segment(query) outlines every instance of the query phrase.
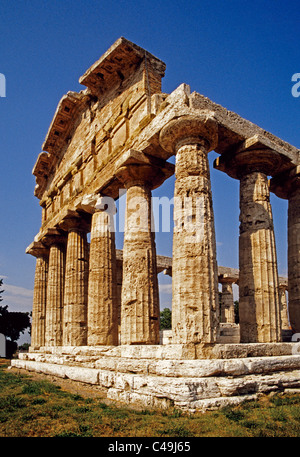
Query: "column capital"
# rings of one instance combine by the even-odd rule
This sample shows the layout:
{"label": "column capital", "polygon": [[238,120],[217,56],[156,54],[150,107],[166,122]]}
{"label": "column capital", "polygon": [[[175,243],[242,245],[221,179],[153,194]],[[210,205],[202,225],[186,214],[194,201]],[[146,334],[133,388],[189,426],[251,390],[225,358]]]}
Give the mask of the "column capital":
{"label": "column capital", "polygon": [[76,211],[78,214],[83,212],[86,213],[85,218],[89,219],[88,215],[92,215],[96,212],[101,211],[106,211],[113,215],[116,213],[116,206],[113,197],[107,196],[100,193],[94,193],[92,194],[87,194],[82,197],[75,206]]}
{"label": "column capital", "polygon": [[207,112],[196,115],[186,115],[172,120],[162,128],[159,138],[160,145],[168,152],[176,154],[178,148],[185,144],[191,144],[200,143],[206,148],[208,152],[212,150],[217,146],[218,138],[218,125],[216,120],[214,117],[212,112]]}
{"label": "column capital", "polygon": [[280,174],[270,179],[269,183],[270,191],[280,198],[287,199],[294,193],[299,192],[300,186],[300,165],[294,167],[286,172]]}
{"label": "column capital", "polygon": [[61,245],[65,245],[66,243],[66,237],[64,233],[56,228],[50,228],[42,235],[41,239],[41,243],[47,247],[50,248],[52,244]]}
{"label": "column capital", "polygon": [[91,194],[87,194],[82,197],[75,205],[76,212],[83,211],[89,214],[93,214],[95,211],[95,206],[100,195],[100,194],[95,193]]}
{"label": "column capital", "polygon": [[139,184],[148,186],[151,190],[158,187],[168,178],[174,174],[175,169],[174,165],[163,160],[136,150],[132,149],[126,151],[116,163],[114,176],[127,188]]}
{"label": "column capital", "polygon": [[215,159],[214,164],[214,168],[224,172],[234,179],[239,179],[248,174],[255,172],[260,172],[269,175],[273,175],[279,172],[283,165],[283,158],[279,152],[263,144],[257,136],[255,136],[245,140],[235,148]]}
{"label": "column capital", "polygon": [[26,248],[26,253],[31,255],[37,258],[40,257],[48,257],[49,253],[49,247],[46,246],[46,245],[39,241],[38,242],[34,241]]}
{"label": "column capital", "polygon": [[279,284],[278,286],[280,290],[288,291],[288,286],[287,282],[281,282],[279,278]]}
{"label": "column capital", "polygon": [[68,232],[75,230],[81,231],[86,233],[90,231],[90,215],[87,213],[81,213],[75,212],[71,211],[73,212],[68,213],[58,224],[59,229]]}
{"label": "column capital", "polygon": [[221,284],[228,284],[232,285],[233,284],[238,284],[238,278],[229,276],[225,276],[221,275],[218,278],[218,282]]}

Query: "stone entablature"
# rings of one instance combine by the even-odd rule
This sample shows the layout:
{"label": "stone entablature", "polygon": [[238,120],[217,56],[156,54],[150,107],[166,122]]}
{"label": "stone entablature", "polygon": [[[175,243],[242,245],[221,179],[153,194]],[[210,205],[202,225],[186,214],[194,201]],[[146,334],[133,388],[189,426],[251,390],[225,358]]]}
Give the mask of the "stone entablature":
{"label": "stone entablature", "polygon": [[157,104],[154,94],[160,93],[161,77],[164,76],[165,64],[144,50],[121,37],[102,58],[92,66],[79,81],[88,88],[79,93],[70,92],[61,99],[43,145],[43,149],[33,170],[37,183],[35,192],[43,209],[43,229],[48,227],[60,218],[59,214],[63,208],[72,206],[78,196],[102,191],[105,195],[119,196],[113,190],[113,186],[109,186],[109,190],[105,193],[104,188],[108,186],[114,177],[114,163],[120,156],[120,152],[129,149],[133,140],[156,113]]}

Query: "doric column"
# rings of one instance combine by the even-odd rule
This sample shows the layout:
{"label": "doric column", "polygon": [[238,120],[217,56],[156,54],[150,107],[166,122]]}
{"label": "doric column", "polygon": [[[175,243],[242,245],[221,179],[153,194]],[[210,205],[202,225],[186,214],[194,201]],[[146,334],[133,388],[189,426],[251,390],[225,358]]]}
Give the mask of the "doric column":
{"label": "doric column", "polygon": [[260,172],[252,172],[241,177],[240,186],[240,228],[239,247],[240,269],[240,300],[239,305],[241,337],[241,342],[277,342],[281,340],[280,331],[280,308],[276,251],[272,213],[269,197],[269,192],[267,174]]}
{"label": "doric column", "polygon": [[87,344],[87,303],[88,281],[88,252],[87,233],[89,230],[89,226],[83,218],[79,217],[71,217],[65,219],[59,226],[68,232],[67,242],[65,277],[64,296],[63,329],[63,346],[81,346]]}
{"label": "doric column", "polygon": [[105,199],[99,197],[95,203],[95,211],[92,217],[89,268],[88,301],[88,345],[118,345],[118,309],[117,290],[116,267],[115,235],[114,230],[113,213],[105,208]]}
{"label": "doric column", "polygon": [[33,242],[26,251],[28,253],[36,257],[36,263],[34,287],[32,315],[31,332],[31,348],[36,349],[42,346],[45,346],[45,320],[46,314],[47,292],[48,267],[49,259],[49,250],[46,246],[39,242]]}
{"label": "doric column", "polygon": [[119,251],[119,253],[121,252],[122,258],[118,258],[118,253],[117,256],[117,295],[118,315],[118,341],[120,344],[121,326],[121,305],[122,301],[121,299],[122,295],[122,291],[123,263],[123,251]]}
{"label": "doric column", "polygon": [[289,304],[289,313],[290,321],[293,333],[300,333],[300,172],[296,179],[295,177],[293,187],[289,196],[288,211],[288,282]]}
{"label": "doric column", "polygon": [[286,295],[287,289],[287,284],[284,282],[279,282],[279,292],[280,304],[281,322],[281,326],[282,330],[288,330],[290,327],[288,315],[287,299]]}
{"label": "doric column", "polygon": [[270,186],[271,189],[278,197],[288,199],[288,309],[290,325],[293,333],[300,333],[300,166],[296,166],[290,171],[277,176],[271,179]]}
{"label": "doric column", "polygon": [[62,331],[63,309],[64,284],[65,264],[65,251],[66,239],[60,232],[55,229],[47,231],[49,232],[42,240],[49,248],[49,263],[48,270],[47,293],[46,318],[45,327],[45,346],[62,346]]}
{"label": "doric column", "polygon": [[160,133],[160,143],[165,150],[176,154],[174,209],[174,221],[172,275],[173,292],[172,307],[172,320],[173,342],[178,343],[215,343],[218,331],[218,278],[214,221],[209,166],[207,153],[217,145],[217,124],[211,116],[184,116],[167,124]]}
{"label": "doric column", "polygon": [[278,156],[274,151],[267,149],[259,149],[254,140],[250,145],[244,144],[229,157],[222,157],[215,162],[215,167],[227,172],[231,176],[240,179],[240,226],[239,249],[239,315],[241,342],[281,342],[280,302],[279,298],[277,261],[272,213],[268,183],[268,176],[280,163]]}
{"label": "doric column", "polygon": [[154,234],[152,228],[151,205],[151,189],[160,184],[173,173],[173,166],[162,161],[154,160],[138,151],[129,150],[118,163],[116,169],[116,176],[127,189],[124,239],[123,252],[123,271],[121,305],[121,344],[159,344],[159,326],[160,316],[158,284],[156,265],[156,250]]}
{"label": "doric column", "polygon": [[223,278],[219,279],[219,281],[222,285],[221,311],[221,318],[220,322],[225,323],[235,323],[234,303],[233,292],[233,280],[229,278],[224,279]]}

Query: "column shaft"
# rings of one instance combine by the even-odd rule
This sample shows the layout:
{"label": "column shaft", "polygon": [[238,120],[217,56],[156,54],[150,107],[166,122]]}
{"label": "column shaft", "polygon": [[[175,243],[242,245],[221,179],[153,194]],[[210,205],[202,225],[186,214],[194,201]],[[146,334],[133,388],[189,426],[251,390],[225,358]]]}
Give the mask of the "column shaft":
{"label": "column shaft", "polygon": [[226,323],[235,323],[234,304],[232,283],[228,282],[222,282],[222,290],[221,311],[221,322]]}
{"label": "column shaft", "polygon": [[121,344],[159,344],[159,319],[160,315],[159,304],[158,284],[156,266],[156,250],[154,236],[154,232],[151,231],[151,189],[145,184],[141,183],[138,183],[127,186],[126,214],[124,240],[123,253],[123,270],[121,314]]}
{"label": "column shaft", "polygon": [[65,262],[65,253],[64,246],[59,244],[52,244],[50,247],[49,262],[48,275],[47,294],[46,317],[45,346],[62,346],[62,329],[63,307],[64,282]]}
{"label": "column shaft", "polygon": [[69,229],[68,235],[66,259],[65,287],[64,294],[64,312],[63,335],[63,345],[68,346],[81,346],[87,344],[87,297],[88,275],[88,248],[86,232],[79,229]]}
{"label": "column shaft", "polygon": [[217,310],[218,306],[218,277],[216,257],[216,246],[209,167],[205,143],[200,140],[194,143],[190,140],[188,144],[182,144],[177,147],[176,158],[176,172],[175,190],[173,250],[172,277],[173,290],[172,315],[173,342],[178,343],[211,343],[216,342],[218,322]]}
{"label": "column shaft", "polygon": [[298,187],[293,191],[289,197],[288,210],[288,288],[289,302],[288,307],[290,322],[293,333],[300,333],[300,187],[298,182]]}
{"label": "column shaft", "polygon": [[48,257],[41,256],[36,258],[36,265],[34,287],[33,304],[32,315],[31,338],[31,345],[33,348],[36,347],[45,346],[45,328],[46,308],[47,290],[48,268]]}
{"label": "column shaft", "polygon": [[261,172],[253,172],[242,176],[240,183],[240,226],[239,249],[240,274],[239,283],[240,296],[239,305],[241,342],[277,342],[281,340],[281,331],[277,263],[275,242],[272,213],[270,202],[267,175]]}
{"label": "column shaft", "polygon": [[284,330],[288,330],[290,327],[288,315],[287,303],[286,292],[286,286],[280,284],[279,289],[280,306],[281,320],[281,328]]}
{"label": "column shaft", "polygon": [[116,267],[115,234],[113,228],[113,219],[111,215],[103,210],[93,213],[92,220],[89,268],[88,301],[88,345],[118,345],[118,311],[117,290]]}

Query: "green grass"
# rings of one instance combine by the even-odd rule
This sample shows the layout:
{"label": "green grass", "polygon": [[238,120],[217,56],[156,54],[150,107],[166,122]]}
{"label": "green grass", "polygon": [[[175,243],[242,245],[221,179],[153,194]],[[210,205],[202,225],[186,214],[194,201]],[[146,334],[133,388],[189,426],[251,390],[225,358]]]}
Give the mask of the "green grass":
{"label": "green grass", "polygon": [[215,411],[203,413],[188,414],[174,408],[160,411],[145,410],[135,410],[125,407],[119,408],[114,405],[104,403],[100,398],[88,398],[62,390],[59,386],[46,380],[35,380],[29,375],[21,375],[7,369],[7,365],[1,363],[0,368],[0,437],[105,437],[216,437],[300,437],[300,394],[278,394],[270,396],[262,396],[259,400],[248,402],[236,407],[228,407]]}

